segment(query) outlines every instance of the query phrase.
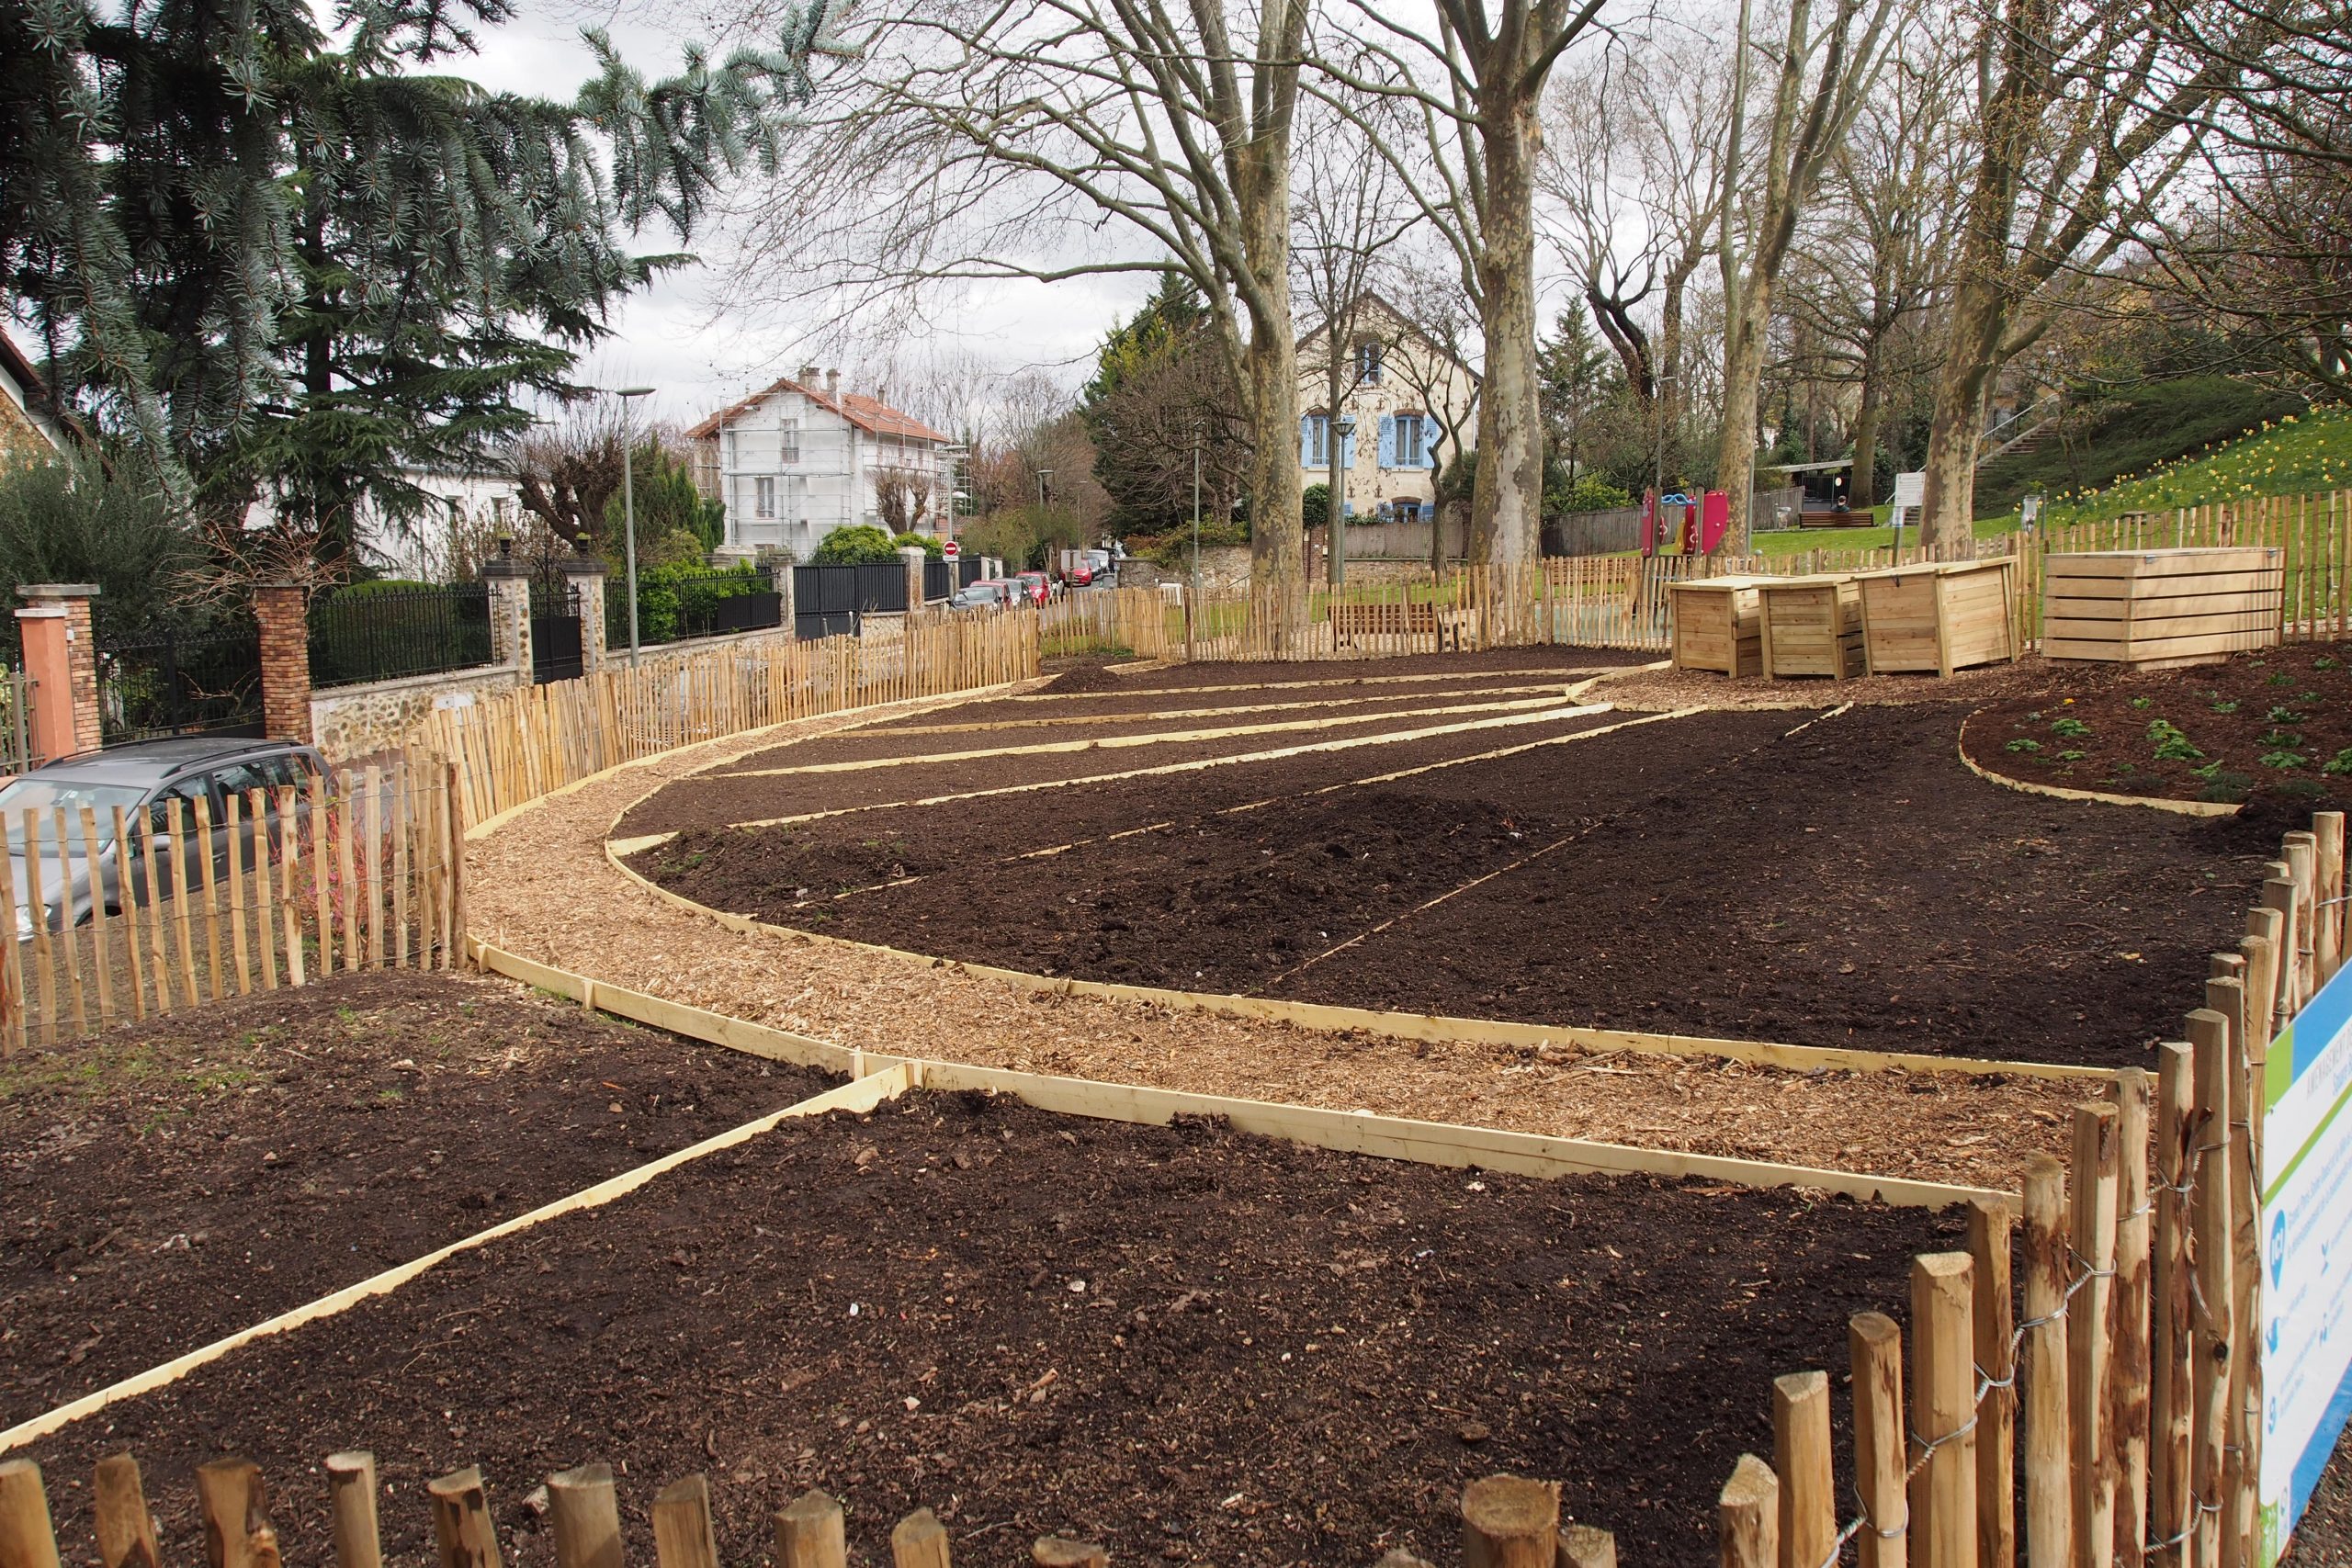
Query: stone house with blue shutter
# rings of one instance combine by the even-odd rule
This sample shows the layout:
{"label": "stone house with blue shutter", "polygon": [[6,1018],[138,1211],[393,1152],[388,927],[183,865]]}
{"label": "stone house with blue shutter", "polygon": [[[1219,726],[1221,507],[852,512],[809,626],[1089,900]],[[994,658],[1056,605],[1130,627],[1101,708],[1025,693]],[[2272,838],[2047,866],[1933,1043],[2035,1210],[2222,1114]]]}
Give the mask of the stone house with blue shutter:
{"label": "stone house with blue shutter", "polygon": [[1301,418],[1299,451],[1303,487],[1329,482],[1330,445],[1336,436],[1342,476],[1342,501],[1349,516],[1408,519],[1427,518],[1434,502],[1436,454],[1451,464],[1474,442],[1475,377],[1471,369],[1433,344],[1388,302],[1374,293],[1357,308],[1348,347],[1349,384],[1337,410],[1339,429],[1327,404],[1329,389],[1324,328],[1319,324],[1300,331],[1298,341]]}

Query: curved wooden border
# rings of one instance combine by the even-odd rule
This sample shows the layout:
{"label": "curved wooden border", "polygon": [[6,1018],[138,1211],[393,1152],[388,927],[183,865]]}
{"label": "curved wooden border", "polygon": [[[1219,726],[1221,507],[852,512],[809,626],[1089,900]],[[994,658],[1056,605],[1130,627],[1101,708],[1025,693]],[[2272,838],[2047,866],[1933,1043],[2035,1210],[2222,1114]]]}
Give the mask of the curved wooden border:
{"label": "curved wooden border", "polygon": [[1709,1056],[1794,1071],[1835,1070],[1994,1075],[2109,1082],[2115,1069],[2059,1064],[1976,1059],[1713,1038],[1647,1034],[1577,1026],[1385,1011],[1218,993],[1202,993],[1055,976],[965,962],[781,926],[705,906],[659,886],[621,862],[608,838],[605,859],[620,874],[671,905],[714,920],[726,929],[880,954],[927,965],[943,965],[1034,992],[1140,1002],[1182,1010],[1287,1023],[1326,1033],[1359,1030],[1390,1038],[1530,1047],[1546,1043],[1573,1045],[1597,1054],[1623,1050],[1654,1055]]}
{"label": "curved wooden border", "polygon": [[1956,741],[1956,752],[1961,762],[1974,775],[1996,785],[2022,793],[2065,800],[2147,808],[2189,817],[2208,818],[2237,815],[2243,805],[2139,796],[2033,783],[1997,773],[1977,762],[1967,751],[1966,725],[1986,708],[1976,708],[1964,719]]}

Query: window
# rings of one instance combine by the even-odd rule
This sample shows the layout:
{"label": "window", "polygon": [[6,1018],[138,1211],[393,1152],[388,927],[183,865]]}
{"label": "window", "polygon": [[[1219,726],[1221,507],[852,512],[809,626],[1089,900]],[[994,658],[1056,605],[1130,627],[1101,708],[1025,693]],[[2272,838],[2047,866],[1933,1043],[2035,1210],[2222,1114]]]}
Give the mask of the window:
{"label": "window", "polygon": [[1384,345],[1376,342],[1365,342],[1357,344],[1355,353],[1356,377],[1359,384],[1376,385],[1382,382]]}
{"label": "window", "polygon": [[1326,414],[1311,413],[1305,416],[1302,422],[1302,440],[1301,461],[1304,467],[1316,468],[1328,466],[1329,420]]}
{"label": "window", "polygon": [[796,418],[786,418],[779,421],[778,438],[779,444],[778,461],[788,464],[797,463],[800,459],[799,442],[799,421]]}
{"label": "window", "polygon": [[776,515],[776,481],[774,477],[761,476],[754,479],[755,493],[754,516],[763,519],[774,519]]}
{"label": "window", "polygon": [[1424,415],[1417,413],[1406,413],[1398,416],[1396,423],[1396,466],[1402,468],[1419,468],[1427,466],[1428,444]]}

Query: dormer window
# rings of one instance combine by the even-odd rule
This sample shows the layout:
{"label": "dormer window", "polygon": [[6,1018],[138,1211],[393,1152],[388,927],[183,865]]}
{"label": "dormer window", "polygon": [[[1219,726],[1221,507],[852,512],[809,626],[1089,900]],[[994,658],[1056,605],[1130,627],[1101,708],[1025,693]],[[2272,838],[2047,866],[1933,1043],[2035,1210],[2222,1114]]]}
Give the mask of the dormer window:
{"label": "dormer window", "polygon": [[1357,344],[1355,350],[1356,379],[1360,385],[1379,385],[1383,378],[1384,344],[1377,342],[1363,342]]}

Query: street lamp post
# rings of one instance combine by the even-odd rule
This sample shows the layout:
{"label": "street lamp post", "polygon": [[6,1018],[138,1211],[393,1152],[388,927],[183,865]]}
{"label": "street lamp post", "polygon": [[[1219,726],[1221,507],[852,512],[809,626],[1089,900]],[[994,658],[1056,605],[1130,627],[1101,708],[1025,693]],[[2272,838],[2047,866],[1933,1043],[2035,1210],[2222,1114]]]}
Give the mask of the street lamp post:
{"label": "street lamp post", "polygon": [[1344,529],[1346,525],[1345,467],[1346,446],[1358,427],[1354,415],[1343,413],[1329,421],[1329,486],[1327,500],[1327,573],[1329,586],[1336,591],[1344,585],[1346,556]]}
{"label": "street lamp post", "polygon": [[[1038,530],[1041,548],[1046,536],[1047,480],[1055,471],[1049,468],[1041,468],[1036,470],[1039,499]],[[1047,570],[1050,581],[1050,563]]]}
{"label": "street lamp post", "polygon": [[650,395],[655,389],[649,387],[633,387],[616,389],[612,394],[623,400],[623,441],[626,575],[629,642],[629,660],[632,670],[639,665],[640,654],[638,559],[633,502],[633,400]]}

